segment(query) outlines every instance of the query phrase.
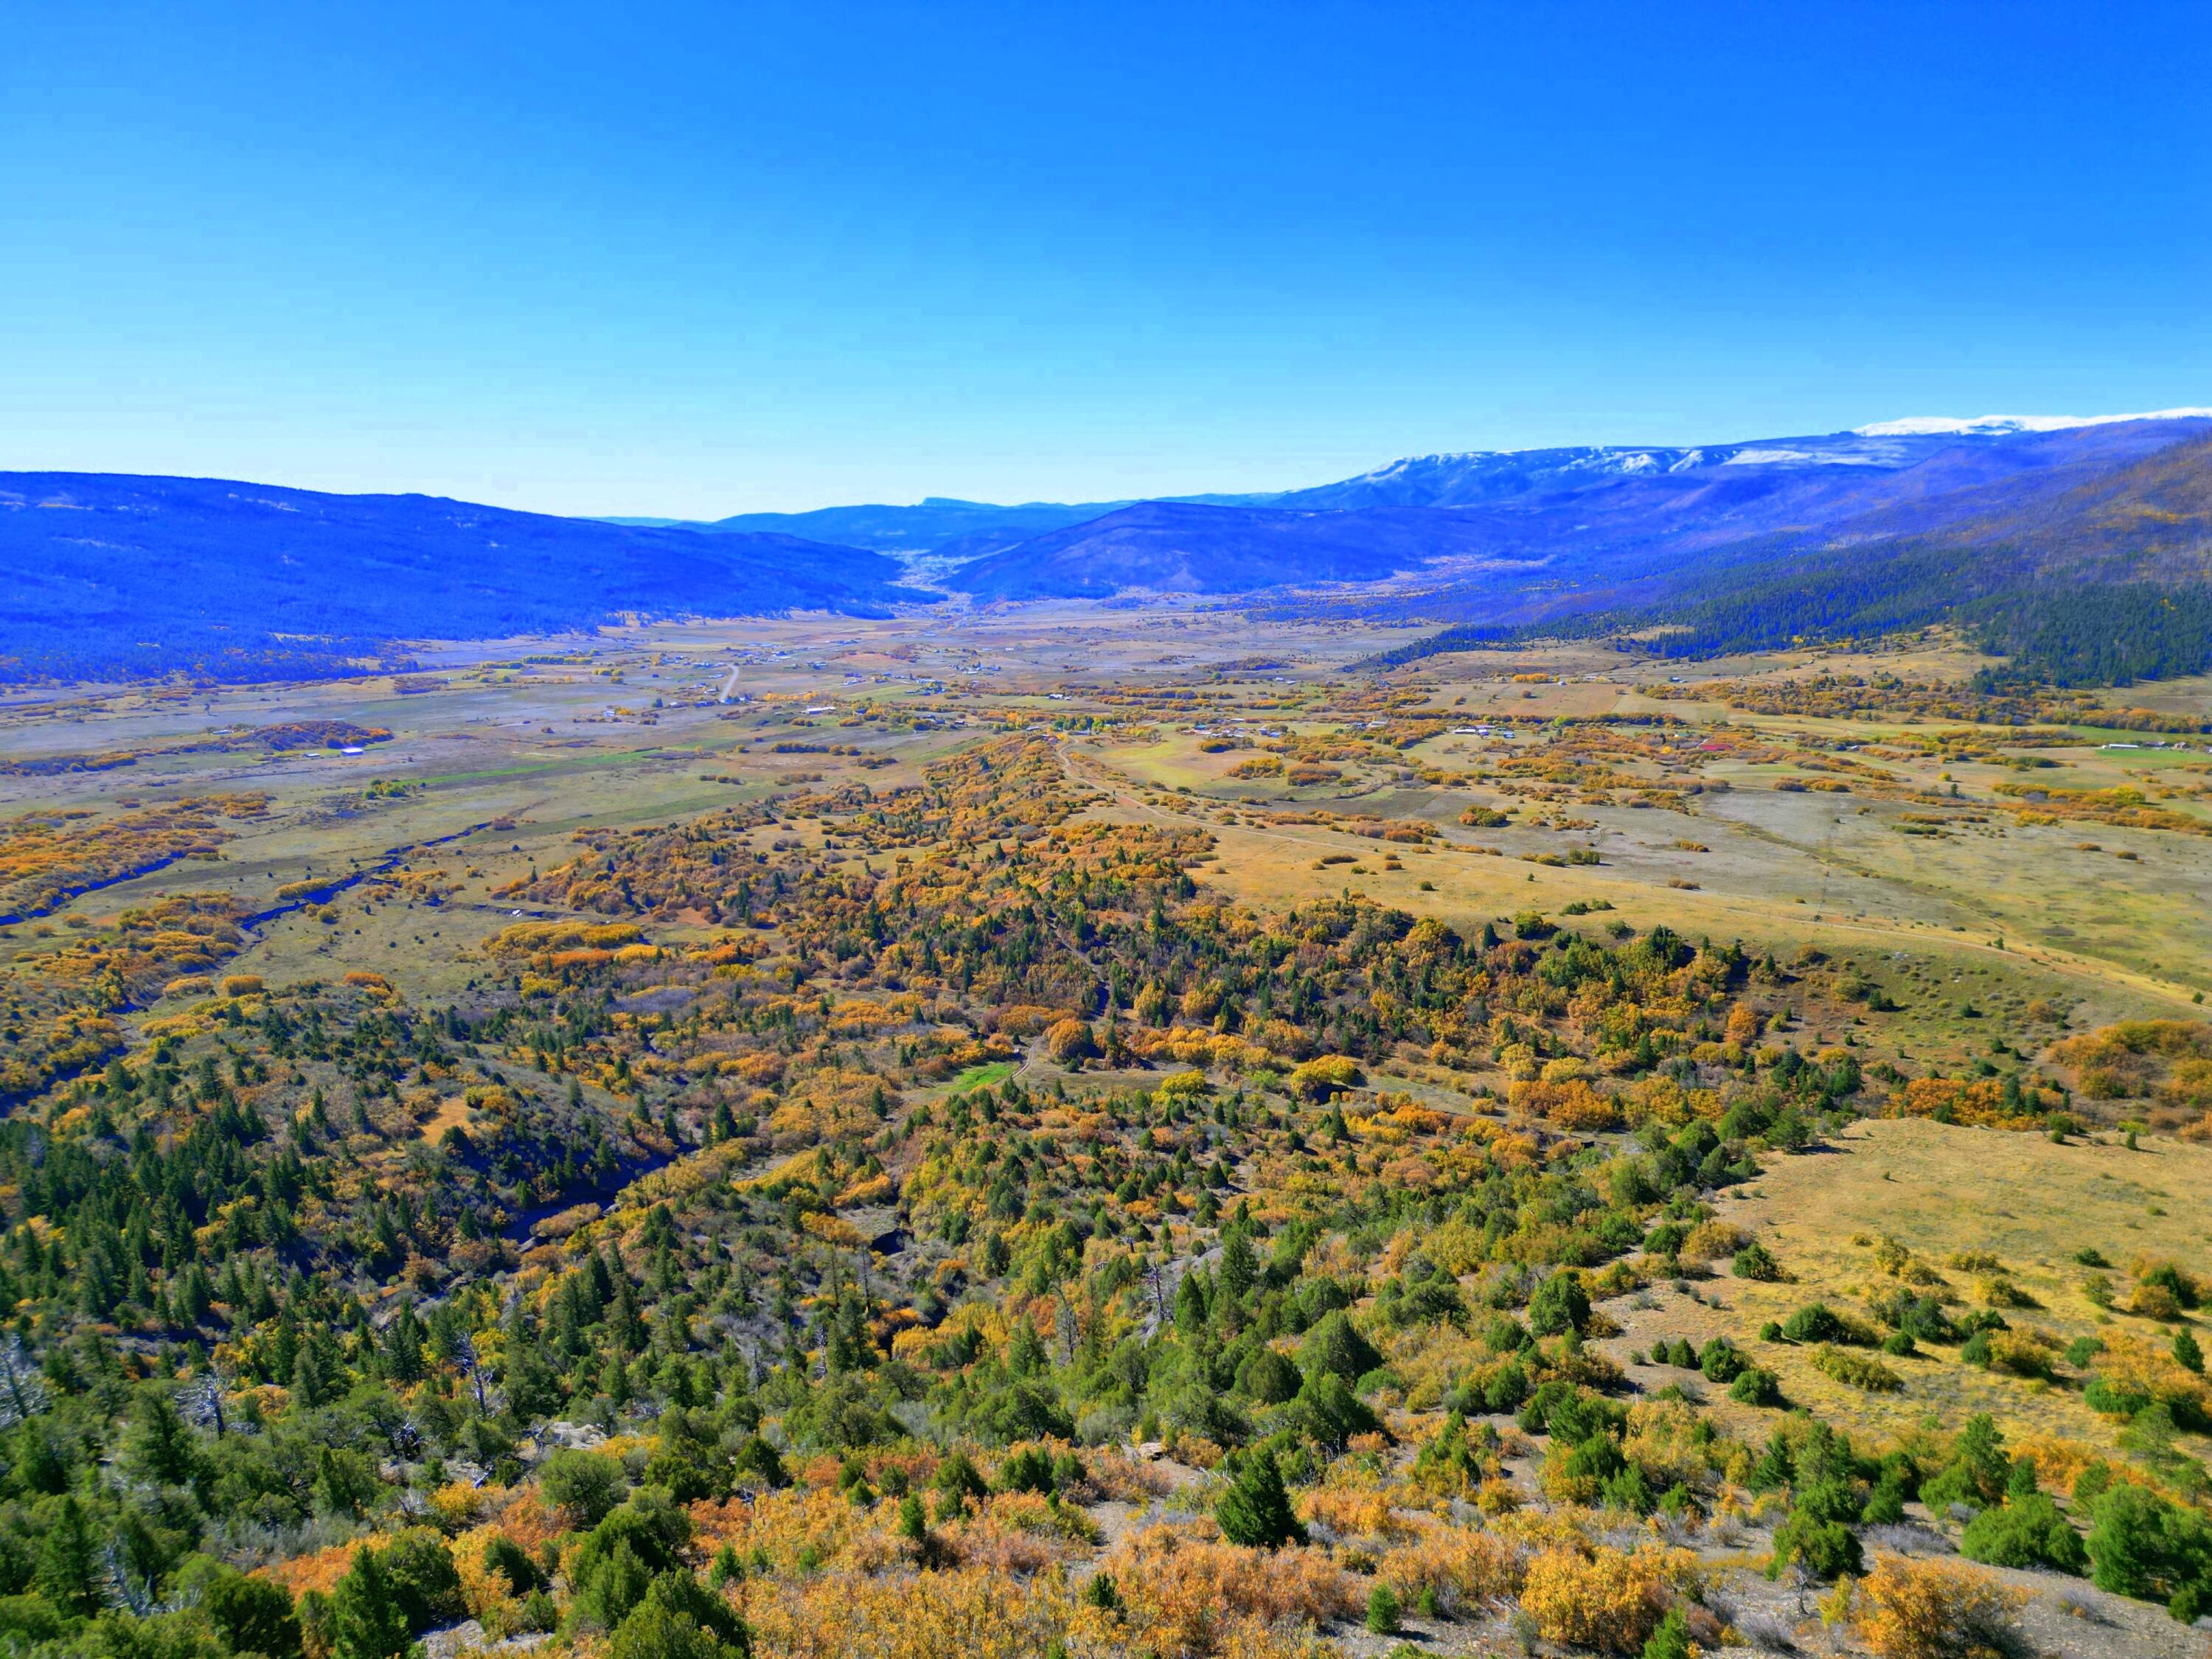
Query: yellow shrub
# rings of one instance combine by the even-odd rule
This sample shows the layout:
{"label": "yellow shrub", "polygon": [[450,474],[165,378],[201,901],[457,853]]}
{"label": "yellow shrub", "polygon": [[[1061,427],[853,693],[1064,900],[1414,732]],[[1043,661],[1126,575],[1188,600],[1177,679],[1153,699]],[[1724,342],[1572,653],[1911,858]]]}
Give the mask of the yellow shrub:
{"label": "yellow shrub", "polygon": [[1661,1487],[1698,1482],[1709,1468],[1710,1426],[1695,1407],[1678,1400],[1646,1400],[1632,1404],[1623,1447],[1624,1455],[1644,1468],[1648,1478]]}
{"label": "yellow shrub", "polygon": [[838,1659],[861,1651],[880,1659],[1030,1659],[1064,1636],[1074,1610],[1061,1585],[1049,1580],[1029,1585],[1008,1576],[976,1569],[878,1578],[840,1573],[790,1583],[752,1580],[745,1585],[742,1606],[760,1659]]}
{"label": "yellow shrub", "polygon": [[1973,1659],[2002,1652],[2002,1639],[2014,1615],[2027,1597],[2006,1587],[1987,1573],[1942,1562],[1917,1562],[1894,1556],[1883,1558],[1859,1588],[1854,1629],[1875,1652],[1884,1659]]}
{"label": "yellow shrub", "polygon": [[1514,1081],[1508,1084],[1508,1102],[1516,1111],[1542,1118],[1563,1128],[1589,1133],[1619,1128],[1623,1121],[1618,1103],[1609,1097],[1600,1095],[1579,1078],[1559,1081]]}
{"label": "yellow shrub", "polygon": [[806,1233],[830,1243],[848,1249],[856,1248],[866,1242],[852,1224],[835,1216],[818,1212],[809,1212],[802,1217],[802,1225]]}
{"label": "yellow shrub", "polygon": [[1380,1575],[1409,1603],[1425,1589],[1433,1590],[1447,1612],[1478,1607],[1518,1595],[1524,1578],[1524,1551],[1495,1532],[1461,1527],[1436,1526],[1424,1528],[1411,1542],[1389,1553],[1381,1564]]}
{"label": "yellow shrub", "polygon": [[883,1204],[891,1198],[896,1189],[891,1178],[885,1173],[858,1179],[837,1194],[834,1203],[837,1208]]}
{"label": "yellow shrub", "polygon": [[1223,1652],[1229,1629],[1243,1620],[1267,1626],[1294,1620],[1314,1623],[1349,1614],[1356,1603],[1352,1577],[1316,1551],[1292,1547],[1273,1553],[1207,1540],[1162,1525],[1144,1528],[1108,1555],[1101,1569],[1112,1574],[1127,1606],[1135,1642],[1159,1653],[1215,1654]]}
{"label": "yellow shrub", "polygon": [[1647,1545],[1628,1553],[1604,1546],[1544,1550],[1529,1563],[1521,1600],[1541,1635],[1553,1641],[1614,1653],[1634,1654],[1641,1650],[1674,1600],[1696,1587],[1695,1558],[1687,1551]]}
{"label": "yellow shrub", "polygon": [[1738,1226],[1723,1221],[1712,1220],[1698,1224],[1686,1237],[1678,1253],[1682,1260],[1689,1261],[1709,1261],[1724,1255],[1732,1255],[1750,1243],[1749,1235]]}
{"label": "yellow shrub", "polygon": [[472,1527],[483,1516],[487,1493],[464,1482],[455,1481],[441,1486],[430,1495],[428,1505],[429,1522],[448,1536]]}
{"label": "yellow shrub", "polygon": [[1295,1067],[1285,1080],[1286,1087],[1299,1098],[1312,1101],[1325,1101],[1340,1090],[1357,1085],[1364,1078],[1357,1060],[1344,1055],[1322,1055],[1306,1061]]}
{"label": "yellow shrub", "polygon": [[1371,1538],[1401,1537],[1413,1531],[1412,1524],[1395,1513],[1389,1492],[1370,1483],[1352,1484],[1348,1480],[1342,1484],[1326,1484],[1303,1493],[1297,1508],[1301,1517],[1347,1536]]}

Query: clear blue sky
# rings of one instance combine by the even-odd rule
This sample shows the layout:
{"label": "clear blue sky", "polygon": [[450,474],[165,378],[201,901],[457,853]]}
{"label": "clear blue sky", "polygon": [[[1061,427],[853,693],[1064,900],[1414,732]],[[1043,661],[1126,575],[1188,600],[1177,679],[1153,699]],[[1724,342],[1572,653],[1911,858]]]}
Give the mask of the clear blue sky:
{"label": "clear blue sky", "polygon": [[191,472],[343,489],[418,489],[555,512],[696,515],[937,495],[1073,499],[1309,484],[1427,450],[1777,435],[1912,414],[2083,413],[2212,403],[2212,4],[1988,4],[1023,6],[102,5],[16,0],[0,52],[0,467]]}

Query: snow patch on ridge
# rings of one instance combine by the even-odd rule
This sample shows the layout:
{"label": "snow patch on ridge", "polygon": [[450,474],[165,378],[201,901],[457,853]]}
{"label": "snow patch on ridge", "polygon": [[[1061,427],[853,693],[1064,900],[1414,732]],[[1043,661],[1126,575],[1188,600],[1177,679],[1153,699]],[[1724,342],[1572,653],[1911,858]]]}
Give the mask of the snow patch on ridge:
{"label": "snow patch on ridge", "polygon": [[2126,422],[2212,418],[2212,407],[2186,407],[2156,411],[2087,416],[1994,415],[1966,418],[1929,416],[1910,417],[1873,423],[1850,429],[1853,436],[1917,436],[1956,434],[1965,435],[2002,435],[2013,433],[2048,432]]}

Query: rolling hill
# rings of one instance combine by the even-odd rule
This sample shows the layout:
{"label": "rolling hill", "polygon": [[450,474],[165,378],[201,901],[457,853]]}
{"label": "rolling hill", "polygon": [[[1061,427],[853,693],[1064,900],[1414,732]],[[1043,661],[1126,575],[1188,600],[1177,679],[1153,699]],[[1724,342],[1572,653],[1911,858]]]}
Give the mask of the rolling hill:
{"label": "rolling hill", "polygon": [[88,474],[0,473],[0,678],[182,672],[222,679],[289,678],[389,655],[397,641],[428,637],[486,637],[586,627],[624,612],[744,614],[816,609],[878,616],[915,593],[893,587],[899,564],[879,553],[781,535],[617,526],[410,495],[339,495],[227,481]]}
{"label": "rolling hill", "polygon": [[1443,559],[1480,557],[1491,544],[1481,526],[1462,515],[1427,509],[1382,507],[1351,512],[1328,512],[1146,501],[1091,521],[1044,534],[958,567],[946,579],[953,587],[985,600],[1015,600],[1062,597],[1109,598],[1133,592],[1244,593],[1288,585],[1371,582],[1419,570]]}

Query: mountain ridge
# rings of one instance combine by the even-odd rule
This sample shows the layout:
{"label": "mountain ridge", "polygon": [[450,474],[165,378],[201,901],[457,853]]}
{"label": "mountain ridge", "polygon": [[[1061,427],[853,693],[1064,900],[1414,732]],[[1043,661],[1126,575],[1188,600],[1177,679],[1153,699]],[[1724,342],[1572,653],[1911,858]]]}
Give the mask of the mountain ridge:
{"label": "mountain ridge", "polygon": [[[2212,416],[2173,410],[2152,418],[1978,417],[1973,431],[1860,431],[1683,447],[1596,446],[1405,457],[1336,483],[1269,494],[1011,507],[932,496],[911,508],[870,507],[744,516],[702,526],[562,519],[420,495],[339,495],[251,483],[87,473],[0,473],[0,679],[179,672],[217,678],[276,678],[343,672],[389,657],[404,641],[568,631],[630,615],[748,615],[811,609],[873,616],[934,598],[927,582],[983,604],[1184,594],[1498,630],[1600,617],[1701,617],[1691,639],[1767,637],[1784,624],[1817,630],[1941,615],[2075,577],[2110,585],[2205,582],[2212,488]],[[889,550],[789,534],[790,525],[907,542]],[[2160,663],[2189,657],[2185,642],[2154,655]],[[2059,625],[2033,599],[2037,629]],[[2130,617],[2141,594],[2112,600]]]}
{"label": "mountain ridge", "polygon": [[337,672],[410,638],[495,636],[591,627],[625,612],[739,614],[810,608],[880,615],[915,596],[894,586],[902,574],[896,561],[876,552],[775,534],[708,536],[680,529],[619,526],[415,495],[342,495],[233,481],[79,473],[0,473],[0,678],[182,672],[218,678],[290,678]]}

